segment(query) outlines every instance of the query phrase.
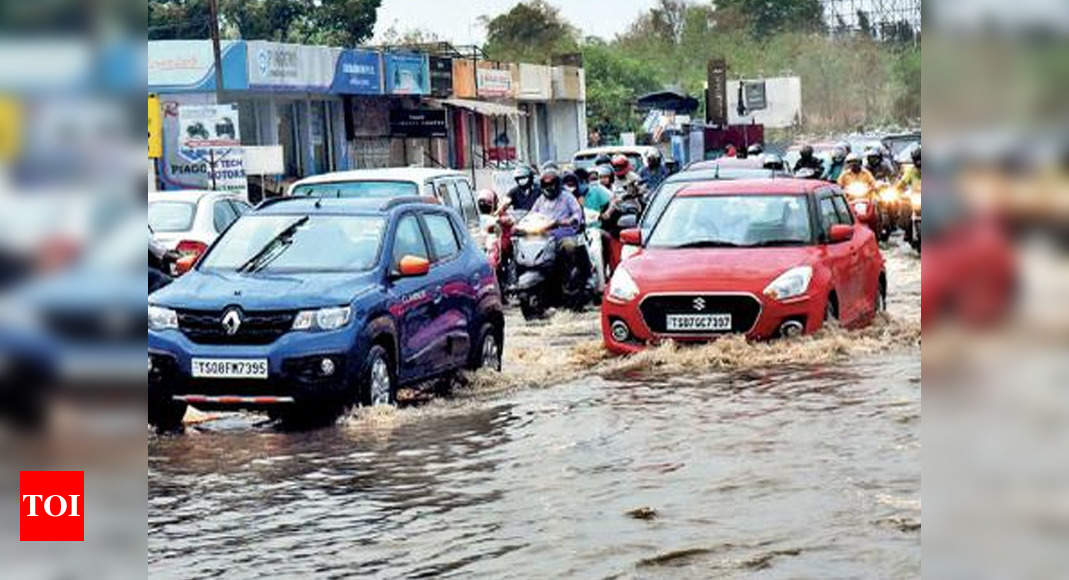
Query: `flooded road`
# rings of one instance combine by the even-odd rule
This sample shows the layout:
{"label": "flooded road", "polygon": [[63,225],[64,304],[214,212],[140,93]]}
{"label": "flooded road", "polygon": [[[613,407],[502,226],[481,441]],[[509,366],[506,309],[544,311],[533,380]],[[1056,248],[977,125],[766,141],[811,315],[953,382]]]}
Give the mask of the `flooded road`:
{"label": "flooded road", "polygon": [[181,436],[149,438],[149,573],[158,577],[376,575],[390,577],[460,576],[501,577],[700,577],[746,575],[757,571],[777,577],[916,576],[920,574],[920,386],[919,309],[920,261],[903,249],[888,249],[889,314],[867,329],[851,332],[836,329],[795,340],[752,345],[735,338],[693,348],[661,347],[628,359],[609,358],[600,347],[596,313],[558,315],[546,324],[528,326],[516,318],[509,319],[505,374],[472,376],[451,398],[386,410],[363,410],[331,427],[307,432],[283,432],[255,415],[235,414],[207,418]]}

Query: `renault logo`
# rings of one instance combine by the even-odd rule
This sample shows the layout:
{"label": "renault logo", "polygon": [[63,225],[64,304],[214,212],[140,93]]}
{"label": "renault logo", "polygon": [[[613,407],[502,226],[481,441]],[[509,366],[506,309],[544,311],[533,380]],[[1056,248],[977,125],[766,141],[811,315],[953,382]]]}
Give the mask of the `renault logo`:
{"label": "renault logo", "polygon": [[229,309],[223,316],[221,322],[223,327],[227,334],[231,336],[237,333],[242,323],[240,312],[236,309]]}
{"label": "renault logo", "polygon": [[695,310],[704,310],[706,306],[705,300],[701,297],[696,297],[693,302],[693,306]]}

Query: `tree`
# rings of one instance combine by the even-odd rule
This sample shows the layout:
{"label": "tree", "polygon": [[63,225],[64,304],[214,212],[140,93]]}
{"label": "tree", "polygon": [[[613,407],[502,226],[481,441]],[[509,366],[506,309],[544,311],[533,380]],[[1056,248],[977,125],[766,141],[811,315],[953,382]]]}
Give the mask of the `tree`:
{"label": "tree", "polygon": [[816,32],[824,30],[823,8],[821,0],[716,0],[716,13],[723,12],[744,19],[753,38],[757,40],[766,39],[768,36],[783,32]]}
{"label": "tree", "polygon": [[210,37],[210,24],[209,9],[207,0],[148,0],[148,26],[147,35],[149,40],[187,39],[192,38],[206,39]]}
{"label": "tree", "polygon": [[606,135],[637,129],[640,121],[634,111],[635,102],[638,96],[656,90],[661,86],[652,67],[644,61],[627,57],[614,47],[597,40],[589,40],[583,48],[583,57],[587,83],[587,115],[589,125]]}
{"label": "tree", "polygon": [[507,12],[492,18],[484,16],[479,19],[488,31],[484,51],[489,57],[495,60],[542,63],[548,62],[554,54],[578,51],[578,31],[561,17],[559,10],[542,0],[530,0],[517,4]]}
{"label": "tree", "polygon": [[305,42],[346,47],[355,46],[369,39],[372,35],[377,15],[377,11],[381,4],[381,0],[317,0],[318,8],[309,8],[308,13],[313,26],[305,38]]}

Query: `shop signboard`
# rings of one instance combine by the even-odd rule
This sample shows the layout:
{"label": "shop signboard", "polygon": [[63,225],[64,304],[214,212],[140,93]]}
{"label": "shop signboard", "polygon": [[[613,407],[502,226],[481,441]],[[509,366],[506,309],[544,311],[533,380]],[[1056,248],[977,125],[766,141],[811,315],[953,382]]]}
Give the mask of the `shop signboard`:
{"label": "shop signboard", "polygon": [[[211,92],[215,89],[214,59],[211,42],[206,40],[169,40],[147,42],[147,83],[150,91],[160,93]],[[223,41],[221,47],[224,88],[228,90],[248,90],[247,55],[247,46],[245,41]]]}
{"label": "shop signboard", "polygon": [[507,97],[512,96],[512,74],[510,70],[506,69],[477,68],[477,91],[479,96],[484,97]]}
{"label": "shop signboard", "polygon": [[322,93],[329,92],[335,79],[335,65],[343,49],[315,46],[311,46],[260,41],[248,41],[248,74],[249,88],[253,90],[272,91],[292,91]]}
{"label": "shop signboard", "polygon": [[379,53],[371,51],[353,50],[343,50],[338,57],[333,81],[330,92],[337,94],[377,95],[382,94],[382,67]]}
{"label": "shop signboard", "polygon": [[447,137],[446,111],[442,109],[416,109],[414,110],[391,110],[390,115],[390,131],[392,136],[411,138]]}
{"label": "shop signboard", "polygon": [[521,100],[546,101],[552,99],[552,75],[551,68],[547,66],[523,63],[519,65],[519,87],[517,91],[517,98]]}
{"label": "shop signboard", "polygon": [[245,171],[243,150],[241,146],[240,127],[237,106],[230,105],[183,105],[178,107],[178,163],[170,163],[169,174],[188,181],[199,181],[200,187],[247,194],[247,180]]}
{"label": "shop signboard", "polygon": [[440,98],[447,98],[451,96],[453,92],[453,58],[443,57],[429,56],[429,62],[431,91],[431,95]]}
{"label": "shop signboard", "polygon": [[430,85],[428,61],[426,55],[418,54],[388,53],[383,55],[385,74],[385,82],[386,92],[390,94],[413,95],[426,95],[430,93]]}

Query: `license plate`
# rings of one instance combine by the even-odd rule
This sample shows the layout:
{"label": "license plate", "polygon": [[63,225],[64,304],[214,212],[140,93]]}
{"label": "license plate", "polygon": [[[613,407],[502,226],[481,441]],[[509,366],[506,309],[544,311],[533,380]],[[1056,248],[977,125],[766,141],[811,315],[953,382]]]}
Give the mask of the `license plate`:
{"label": "license plate", "polygon": [[268,379],[268,359],[212,359],[194,358],[191,362],[191,373],[194,378],[260,379]]}
{"label": "license plate", "polygon": [[730,314],[670,314],[666,316],[666,327],[668,331],[722,331],[731,330],[732,326],[732,319]]}

